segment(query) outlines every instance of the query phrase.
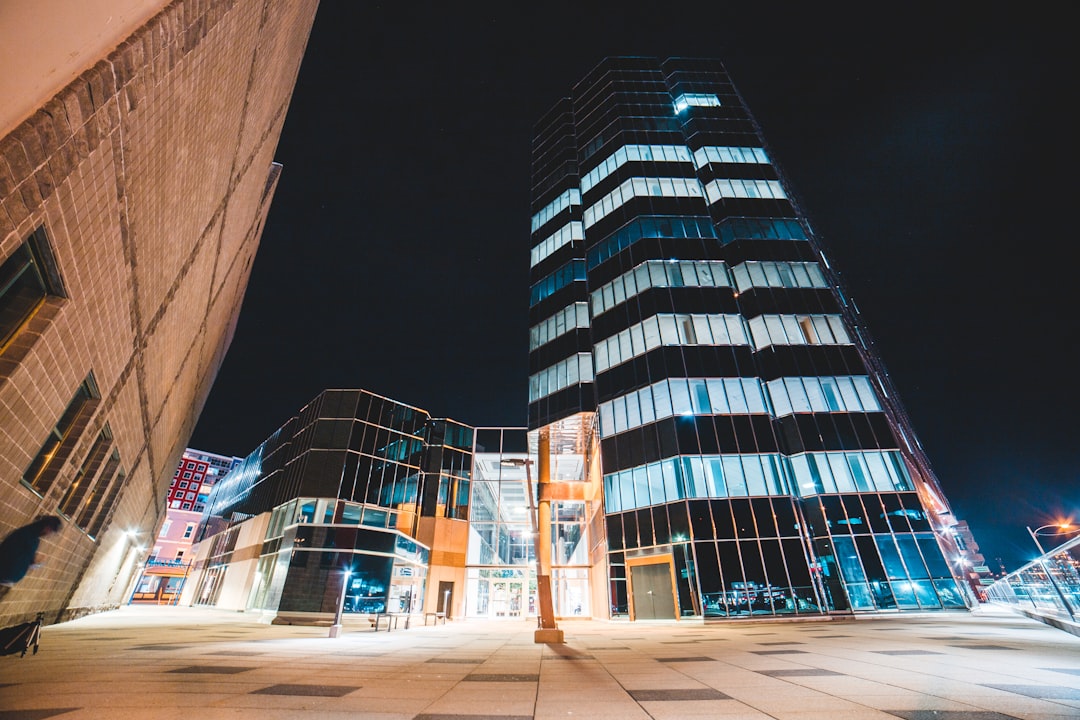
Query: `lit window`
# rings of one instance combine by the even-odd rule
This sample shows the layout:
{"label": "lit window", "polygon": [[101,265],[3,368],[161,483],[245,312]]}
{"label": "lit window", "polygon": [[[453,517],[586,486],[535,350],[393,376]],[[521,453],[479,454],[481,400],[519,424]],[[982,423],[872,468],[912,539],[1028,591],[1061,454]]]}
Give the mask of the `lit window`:
{"label": "lit window", "polygon": [[[159,533],[159,537],[164,537],[168,532],[170,528],[171,524],[171,520],[166,519],[163,523],[161,529]],[[157,551],[154,552],[157,554]]]}
{"label": "lit window", "polygon": [[43,495],[51,486],[80,437],[96,407],[100,398],[92,373],[80,385],[55,426],[51,430],[41,448],[24,473],[22,482]]}
{"label": "lit window", "polygon": [[715,94],[701,93],[686,93],[674,99],[674,107],[676,113],[681,113],[685,111],[690,107],[717,107],[721,105],[719,99]]}
{"label": "lit window", "polygon": [[39,227],[7,258],[0,265],[0,352],[42,305],[48,296],[65,297],[65,292],[43,227]]}

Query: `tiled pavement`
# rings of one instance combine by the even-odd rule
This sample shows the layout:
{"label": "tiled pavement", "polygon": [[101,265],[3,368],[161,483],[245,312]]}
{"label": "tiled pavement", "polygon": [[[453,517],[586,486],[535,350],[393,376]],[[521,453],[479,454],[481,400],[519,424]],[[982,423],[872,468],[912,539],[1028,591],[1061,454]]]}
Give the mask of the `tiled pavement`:
{"label": "tiled pavement", "polygon": [[1003,611],[982,609],[974,614],[925,615],[821,622],[761,622],[729,624],[565,621],[566,645],[535,645],[528,621],[460,621],[388,632],[348,626],[342,638],[330,639],[326,628],[268,626],[244,614],[189,608],[130,607],[44,628],[38,655],[0,657],[0,720],[149,720],[188,717],[200,720],[315,718],[323,719],[444,720],[589,718],[680,720],[687,718],[813,720],[1003,720],[1060,720],[1080,718],[1080,638]]}

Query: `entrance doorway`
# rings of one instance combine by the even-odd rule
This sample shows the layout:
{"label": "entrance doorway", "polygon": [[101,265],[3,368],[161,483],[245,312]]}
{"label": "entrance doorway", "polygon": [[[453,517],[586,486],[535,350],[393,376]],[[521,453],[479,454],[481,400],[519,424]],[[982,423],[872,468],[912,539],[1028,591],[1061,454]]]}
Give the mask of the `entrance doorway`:
{"label": "entrance doorway", "polygon": [[523,581],[517,580],[499,580],[492,582],[492,599],[491,608],[493,617],[520,617],[522,612],[524,593]]}
{"label": "entrance doorway", "polygon": [[445,618],[450,618],[453,605],[453,590],[454,582],[440,581],[439,583],[436,612],[444,613]]}
{"label": "entrance doorway", "polygon": [[665,619],[677,619],[677,611],[674,593],[674,576],[671,555],[655,557],[634,559],[628,559],[628,563],[631,597],[630,615],[632,620]]}
{"label": "entrance doorway", "polygon": [[464,608],[458,607],[459,612],[463,609],[467,617],[475,617],[495,619],[523,618],[536,615],[536,577],[530,577],[527,569],[491,568],[468,568],[466,578]]}

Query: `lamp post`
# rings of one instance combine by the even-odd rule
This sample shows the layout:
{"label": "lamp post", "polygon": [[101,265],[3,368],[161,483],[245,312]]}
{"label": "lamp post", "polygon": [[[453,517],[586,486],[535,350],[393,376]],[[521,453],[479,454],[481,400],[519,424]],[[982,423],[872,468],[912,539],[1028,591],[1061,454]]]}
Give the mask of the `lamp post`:
{"label": "lamp post", "polygon": [[351,568],[347,567],[343,569],[343,578],[341,591],[339,601],[337,605],[334,623],[330,626],[329,635],[330,638],[336,638],[340,636],[342,632],[342,619],[344,603],[351,573]]}
{"label": "lamp post", "polygon": [[531,459],[505,459],[502,463],[514,466],[524,466],[530,507],[532,511],[535,548],[537,563],[537,587],[539,604],[538,627],[534,634],[534,643],[564,643],[564,632],[556,625],[551,589],[551,505],[547,487],[550,481],[550,434],[545,428],[539,431],[538,452],[538,474],[537,483],[538,497],[535,503],[532,493]]}
{"label": "lamp post", "polygon": [[1052,535],[1057,535],[1076,532],[1080,531],[1080,527],[1073,528],[1070,523],[1053,523],[1041,526],[1033,530],[1030,526],[1026,528],[1038,548],[1040,555],[1047,554],[1038,539],[1038,533],[1043,530],[1050,528],[1059,528],[1059,532],[1049,533]]}

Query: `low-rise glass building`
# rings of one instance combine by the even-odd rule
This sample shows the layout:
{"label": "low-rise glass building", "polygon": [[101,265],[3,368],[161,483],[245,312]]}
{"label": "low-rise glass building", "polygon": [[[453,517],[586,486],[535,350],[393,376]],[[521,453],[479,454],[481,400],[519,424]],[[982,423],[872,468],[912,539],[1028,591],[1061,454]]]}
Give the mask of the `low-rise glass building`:
{"label": "low-rise glass building", "polygon": [[[425,411],[361,390],[325,390],[261,444],[215,487],[199,528],[196,561],[183,603],[267,611],[279,622],[318,622],[333,616],[343,599],[346,611],[370,613],[440,611],[454,603],[456,590],[464,585],[469,489],[472,466],[473,429],[451,420],[433,418]],[[434,586],[441,592],[426,605],[425,589]]]}

